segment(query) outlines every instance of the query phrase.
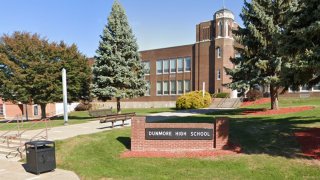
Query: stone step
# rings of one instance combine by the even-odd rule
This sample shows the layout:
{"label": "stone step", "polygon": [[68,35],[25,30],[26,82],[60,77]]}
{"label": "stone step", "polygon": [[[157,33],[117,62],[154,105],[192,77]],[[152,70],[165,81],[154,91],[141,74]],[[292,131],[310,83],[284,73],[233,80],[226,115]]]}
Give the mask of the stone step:
{"label": "stone step", "polygon": [[8,149],[15,150],[19,147],[21,147],[19,145],[15,145],[9,144],[9,148],[7,144],[0,144],[0,149]]}
{"label": "stone step", "polygon": [[235,108],[239,107],[241,103],[239,102],[241,102],[240,98],[215,98],[213,101],[213,102],[210,107],[213,108]]}

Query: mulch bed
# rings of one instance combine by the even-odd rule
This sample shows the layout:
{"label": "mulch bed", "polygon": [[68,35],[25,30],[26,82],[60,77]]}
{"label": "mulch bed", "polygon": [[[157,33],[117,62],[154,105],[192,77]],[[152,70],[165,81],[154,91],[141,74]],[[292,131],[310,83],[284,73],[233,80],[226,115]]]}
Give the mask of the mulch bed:
{"label": "mulch bed", "polygon": [[142,158],[200,158],[217,157],[229,155],[235,155],[241,153],[241,147],[238,145],[229,145],[229,150],[217,150],[197,151],[147,151],[141,152],[125,151],[125,152],[121,154],[121,158],[131,158],[135,157]]}
{"label": "mulch bed", "polygon": [[277,110],[273,110],[264,108],[260,109],[255,109],[249,110],[242,112],[242,115],[273,115],[286,114],[298,112],[310,110],[314,109],[314,107],[312,106],[304,106],[300,107],[295,107],[281,108]]}
{"label": "mulch bed", "polygon": [[241,106],[242,107],[250,106],[253,105],[257,105],[261,104],[270,103],[271,102],[270,98],[263,98],[259,99],[255,101],[247,101],[242,103]]}
{"label": "mulch bed", "polygon": [[320,160],[320,128],[311,128],[313,129],[309,129],[302,131],[294,133],[295,136],[301,147],[301,150],[305,156],[314,158]]}

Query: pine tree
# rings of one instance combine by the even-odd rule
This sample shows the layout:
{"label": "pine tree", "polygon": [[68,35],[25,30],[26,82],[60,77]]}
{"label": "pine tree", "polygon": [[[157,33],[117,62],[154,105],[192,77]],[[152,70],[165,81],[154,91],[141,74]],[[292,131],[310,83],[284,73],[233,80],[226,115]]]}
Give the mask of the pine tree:
{"label": "pine tree", "polygon": [[136,40],[130,27],[124,10],[117,0],[113,5],[111,13],[108,18],[108,22],[103,31],[98,49],[96,52],[95,61],[93,68],[93,92],[99,100],[106,101],[116,97],[117,102],[117,111],[119,114],[121,110],[120,105],[120,99],[127,98],[131,98],[144,95],[146,87],[146,83],[144,79],[144,69],[139,57],[138,47]]}
{"label": "pine tree", "polygon": [[291,10],[287,17],[289,24],[283,36],[283,43],[281,47],[283,53],[289,55],[288,62],[286,68],[286,88],[290,87],[294,90],[298,90],[300,85],[301,86],[306,84],[310,87],[320,82],[320,12],[320,0],[299,0],[298,4],[295,9]]}
{"label": "pine tree", "polygon": [[227,74],[231,75],[233,81],[228,86],[233,89],[246,89],[251,88],[256,85],[265,86],[270,86],[271,105],[271,109],[278,109],[278,97],[282,83],[282,73],[281,73],[283,64],[282,57],[279,51],[279,46],[280,42],[278,40],[286,23],[284,16],[287,11],[291,7],[292,1],[288,0],[253,0],[250,2],[245,1],[245,5],[241,14],[244,24],[244,28],[239,27],[239,29],[234,32],[236,41],[243,45],[243,48],[237,48],[237,50],[241,55],[241,57],[230,60],[236,65],[237,69],[226,69]]}
{"label": "pine tree", "polygon": [[40,104],[42,112],[42,118],[46,118],[46,107],[47,103],[62,102],[62,96],[61,69],[65,67],[67,71],[68,89],[68,102],[70,102],[89,98],[90,76],[90,68],[88,67],[86,58],[78,51],[76,45],[68,46],[64,42],[58,43],[49,43],[47,39],[42,38],[37,34],[15,32],[12,36],[5,35],[1,38],[0,45],[0,96],[5,100],[16,102],[20,102],[24,104]]}

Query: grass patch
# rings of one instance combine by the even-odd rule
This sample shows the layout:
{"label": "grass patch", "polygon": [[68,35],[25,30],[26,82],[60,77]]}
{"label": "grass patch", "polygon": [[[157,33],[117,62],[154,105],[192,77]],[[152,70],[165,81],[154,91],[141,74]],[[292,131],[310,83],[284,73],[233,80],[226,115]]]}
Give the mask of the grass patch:
{"label": "grass patch", "polygon": [[63,141],[57,142],[57,162],[59,167],[74,171],[83,179],[105,179],[109,178],[116,179],[316,179],[320,177],[320,167],[319,162],[310,161],[306,158],[300,156],[300,151],[299,146],[292,134],[297,131],[310,127],[320,127],[320,101],[312,99],[294,100],[295,99],[281,100],[281,106],[290,105],[296,106],[309,105],[315,105],[315,109],[308,111],[284,115],[262,116],[245,116],[240,113],[246,109],[219,111],[208,114],[189,117],[178,118],[167,120],[169,122],[212,122],[214,117],[221,116],[230,116],[230,135],[231,141],[239,143],[243,149],[245,155],[222,157],[211,159],[177,159],[155,158],[120,158],[120,154],[125,151],[130,147],[130,128],[120,129],[94,134],[76,137]]}
{"label": "grass patch", "polygon": [[96,134],[76,137],[68,140],[57,142],[57,159],[58,167],[74,171],[83,179],[101,179],[105,178],[120,179],[307,179],[305,178],[315,179],[320,176],[320,166],[307,164],[305,161],[297,159],[288,159],[284,157],[277,156],[273,156],[266,154],[258,154],[222,157],[214,159],[177,159],[155,158],[119,158],[120,154],[125,151],[130,143],[130,128],[120,129]]}

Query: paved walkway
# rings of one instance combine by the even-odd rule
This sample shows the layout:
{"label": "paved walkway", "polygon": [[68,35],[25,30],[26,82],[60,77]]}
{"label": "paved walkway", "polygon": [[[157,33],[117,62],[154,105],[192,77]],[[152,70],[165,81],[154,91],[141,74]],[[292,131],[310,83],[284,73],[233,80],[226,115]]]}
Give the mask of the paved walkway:
{"label": "paved walkway", "polygon": [[[40,175],[36,175],[26,172],[21,162],[16,161],[20,159],[6,159],[0,156],[0,179],[7,180],[37,180],[35,179],[55,180],[59,179],[64,180],[79,180],[78,176],[74,172],[65,170],[57,169],[55,171],[41,174]],[[108,130],[111,130],[111,123],[100,124],[99,121],[89,121],[91,122],[81,124],[64,126],[50,128],[52,129],[48,131],[49,140],[60,140],[69,138],[74,137],[80,135],[96,133]],[[33,130],[31,131],[27,131],[23,136],[23,138],[31,138],[41,130]],[[115,128],[120,128],[120,125],[122,122],[115,123]],[[131,122],[126,120],[126,126],[130,126]]]}
{"label": "paved walkway", "polygon": [[14,162],[5,160],[0,160],[0,179],[7,180],[38,180],[36,179],[43,180],[79,180],[79,178],[74,172],[58,169],[52,172],[45,173],[38,175],[36,175],[26,172],[24,168],[22,163],[18,162]]}
{"label": "paved walkway", "polygon": [[[88,121],[90,122],[80,124],[63,126],[55,127],[51,128],[48,132],[48,140],[53,140],[51,141],[67,139],[73,137],[80,135],[97,133],[102,131],[111,130],[111,123],[99,123],[99,121]],[[28,131],[21,137],[24,138],[29,139],[33,137],[40,130],[30,130],[32,131]],[[113,128],[118,128],[123,127],[119,125],[123,123],[119,121],[120,122],[115,122],[115,127]],[[131,122],[126,120],[125,125],[126,126],[130,126]]]}
{"label": "paved walkway", "polygon": [[197,115],[202,114],[209,114],[217,111],[233,109],[235,108],[206,108],[204,109],[186,110],[181,110],[174,112],[167,112],[152,114],[147,117],[147,122],[153,122],[160,121],[172,118],[179,117],[185,117]]}

